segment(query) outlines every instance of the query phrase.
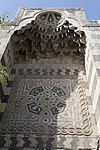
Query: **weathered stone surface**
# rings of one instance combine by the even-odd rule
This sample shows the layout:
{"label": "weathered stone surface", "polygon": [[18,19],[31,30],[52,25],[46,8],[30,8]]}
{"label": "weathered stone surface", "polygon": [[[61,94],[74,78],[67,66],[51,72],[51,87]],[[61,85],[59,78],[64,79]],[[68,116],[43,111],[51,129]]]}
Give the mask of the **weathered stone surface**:
{"label": "weathered stone surface", "polygon": [[[0,55],[2,64],[7,66],[10,73],[10,81],[7,81],[7,84],[2,84],[0,94],[2,99],[0,99],[0,106],[1,111],[0,116],[1,121],[0,130],[0,150],[6,150],[11,149],[16,150],[49,149],[96,149],[99,138],[100,122],[100,111],[99,107],[100,103],[100,80],[99,76],[100,72],[99,51],[100,43],[99,39],[100,33],[100,21],[87,21],[84,14],[83,9],[60,9],[31,9],[23,8],[18,11],[17,15],[13,21],[8,23],[5,30],[0,31]],[[85,79],[87,75],[87,80]],[[86,72],[83,70],[86,69]],[[3,113],[5,109],[5,113]]]}

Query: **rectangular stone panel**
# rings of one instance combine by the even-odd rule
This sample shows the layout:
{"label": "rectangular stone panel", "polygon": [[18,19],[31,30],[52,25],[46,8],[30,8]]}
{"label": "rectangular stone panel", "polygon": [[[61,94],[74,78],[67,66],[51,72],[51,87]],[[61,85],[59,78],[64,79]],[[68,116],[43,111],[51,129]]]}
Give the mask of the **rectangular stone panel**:
{"label": "rectangular stone panel", "polygon": [[94,39],[100,39],[100,34],[91,34],[91,37]]}
{"label": "rectangular stone panel", "polygon": [[100,55],[93,55],[94,61],[100,61]]}
{"label": "rectangular stone panel", "polygon": [[29,79],[17,78],[14,85],[9,101],[7,105],[6,110],[1,123],[0,127],[0,131],[3,133],[9,132],[10,133],[33,133],[41,135],[55,135],[53,134],[62,135],[68,135],[66,134],[73,135],[73,134],[80,135],[90,135],[91,133],[91,129],[89,119],[88,112],[84,96],[84,91],[81,87],[83,83],[82,83],[81,79],[76,78],[64,79]]}
{"label": "rectangular stone panel", "polygon": [[100,44],[98,43],[91,43],[89,44],[91,49],[93,50],[94,49],[98,49],[99,51],[100,47]]}

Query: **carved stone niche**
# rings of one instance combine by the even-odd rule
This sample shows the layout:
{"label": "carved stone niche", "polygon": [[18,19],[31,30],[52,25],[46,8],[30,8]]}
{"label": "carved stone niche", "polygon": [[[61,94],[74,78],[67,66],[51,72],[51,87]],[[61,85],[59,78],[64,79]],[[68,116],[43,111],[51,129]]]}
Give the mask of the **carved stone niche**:
{"label": "carved stone niche", "polygon": [[74,58],[72,59],[77,59],[83,63],[84,63],[85,52],[86,46],[86,39],[84,31],[79,31],[77,27],[75,27],[67,20],[64,17],[60,12],[48,11],[43,11],[39,13],[32,22],[23,27],[19,30],[16,30],[12,36],[13,45],[14,47],[14,51],[15,63],[21,63],[26,61],[30,61],[31,59],[48,58],[53,58],[62,57],[62,56],[66,58],[67,57]]}

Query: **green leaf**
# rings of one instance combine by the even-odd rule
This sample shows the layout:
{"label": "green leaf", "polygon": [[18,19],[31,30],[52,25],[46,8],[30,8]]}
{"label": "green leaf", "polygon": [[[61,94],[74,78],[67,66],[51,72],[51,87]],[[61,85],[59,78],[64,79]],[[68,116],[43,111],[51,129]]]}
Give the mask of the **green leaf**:
{"label": "green leaf", "polygon": [[6,82],[8,77],[9,77],[8,72],[6,67],[0,64],[0,82]]}

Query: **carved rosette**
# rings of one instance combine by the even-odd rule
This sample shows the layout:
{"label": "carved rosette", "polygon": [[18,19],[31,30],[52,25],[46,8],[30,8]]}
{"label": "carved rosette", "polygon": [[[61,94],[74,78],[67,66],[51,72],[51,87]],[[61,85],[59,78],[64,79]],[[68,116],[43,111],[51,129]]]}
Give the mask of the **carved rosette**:
{"label": "carved rosette", "polygon": [[13,45],[14,47],[15,63],[19,63],[24,61],[28,61],[31,59],[47,58],[66,57],[71,57],[75,59],[79,59],[83,64],[84,62],[84,57],[86,45],[86,39],[85,34],[83,31],[79,31],[78,28],[73,26],[69,21],[64,18],[63,14],[59,13],[60,12],[49,11],[45,11],[40,13],[39,13],[32,22],[23,27],[19,30],[16,30],[12,36]]}

